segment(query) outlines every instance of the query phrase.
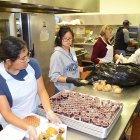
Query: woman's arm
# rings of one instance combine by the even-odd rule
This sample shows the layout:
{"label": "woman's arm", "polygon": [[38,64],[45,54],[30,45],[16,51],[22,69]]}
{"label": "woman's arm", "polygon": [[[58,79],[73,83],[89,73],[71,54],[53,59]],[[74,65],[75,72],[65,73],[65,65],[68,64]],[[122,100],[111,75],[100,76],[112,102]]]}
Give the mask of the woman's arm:
{"label": "woman's arm", "polygon": [[128,44],[130,43],[129,31],[127,29],[123,29],[124,38],[124,42]]}
{"label": "woman's arm", "polygon": [[50,101],[48,93],[45,88],[45,87],[42,76],[41,75],[39,79],[37,79],[38,92],[40,99],[46,113],[47,112],[51,110],[51,108]]}
{"label": "woman's arm", "polygon": [[83,67],[79,66],[79,72],[83,72]]}
{"label": "woman's arm", "polygon": [[37,140],[37,136],[36,131],[34,127],[30,126],[21,119],[14,114],[12,112],[7,99],[6,96],[2,95],[0,97],[0,112],[3,117],[7,123],[11,124],[24,130],[28,130],[29,132],[29,137],[33,140]]}
{"label": "woman's arm", "polygon": [[120,58],[120,55],[118,54],[116,54],[114,55],[115,59],[116,60]]}
{"label": "woman's arm", "polygon": [[24,124],[24,121],[23,121],[15,115],[12,113],[11,109],[7,100],[6,96],[2,95],[0,97],[0,112],[3,117],[4,117],[5,121],[18,127],[24,130],[27,130],[28,126],[25,122]]}
{"label": "woman's arm", "polygon": [[[118,62],[122,63],[126,63],[127,62],[127,58],[125,57],[122,56],[124,55],[120,55],[116,54],[115,57],[115,58]],[[118,61],[118,60],[119,60],[120,61]]]}

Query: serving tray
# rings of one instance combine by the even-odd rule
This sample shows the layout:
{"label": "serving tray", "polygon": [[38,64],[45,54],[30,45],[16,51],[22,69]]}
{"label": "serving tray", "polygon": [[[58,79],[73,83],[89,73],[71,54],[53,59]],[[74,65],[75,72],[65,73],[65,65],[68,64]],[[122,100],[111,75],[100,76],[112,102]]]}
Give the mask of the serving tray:
{"label": "serving tray", "polygon": [[[123,108],[123,104],[119,102],[114,101],[100,98],[77,92],[65,90],[51,97],[51,103],[53,111],[58,115],[63,122],[65,124],[69,127],[80,131],[97,137],[102,138],[106,138],[120,116]],[[44,110],[43,110],[42,106],[39,106],[38,110],[38,114],[44,116],[45,114]]]}

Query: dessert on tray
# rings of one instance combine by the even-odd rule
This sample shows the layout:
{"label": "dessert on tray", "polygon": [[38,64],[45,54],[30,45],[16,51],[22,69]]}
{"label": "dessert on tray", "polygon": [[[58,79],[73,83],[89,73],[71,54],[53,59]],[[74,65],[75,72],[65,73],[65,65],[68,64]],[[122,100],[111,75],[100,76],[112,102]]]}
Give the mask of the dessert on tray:
{"label": "dessert on tray", "polygon": [[90,96],[85,94],[83,94],[76,92],[64,91],[62,92],[56,96],[54,96],[51,98],[51,102],[54,112],[77,120],[103,127],[108,127],[114,117],[115,114],[119,111],[122,106],[122,103],[114,102],[110,100],[101,99],[97,97]]}
{"label": "dessert on tray", "polygon": [[[117,121],[121,114],[123,106],[123,104],[119,102],[113,101],[108,99],[104,99],[81,93],[67,90],[58,93],[51,97],[51,102],[52,110],[59,116],[63,123],[72,128],[92,135],[98,137],[102,138],[106,138],[109,133]],[[38,109],[38,114],[42,115],[46,115],[41,105]]]}

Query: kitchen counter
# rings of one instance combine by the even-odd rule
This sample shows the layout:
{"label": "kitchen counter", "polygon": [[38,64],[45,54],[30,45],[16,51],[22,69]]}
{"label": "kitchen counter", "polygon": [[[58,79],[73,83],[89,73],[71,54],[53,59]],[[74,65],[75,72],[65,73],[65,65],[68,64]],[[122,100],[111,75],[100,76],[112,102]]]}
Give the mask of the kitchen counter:
{"label": "kitchen counter", "polygon": [[[124,135],[128,128],[128,127],[130,124],[135,113],[138,113],[139,109],[140,90],[140,86],[137,86],[129,88],[124,88],[121,94],[117,94],[105,92],[97,91],[93,90],[93,87],[91,86],[87,86],[85,87],[81,87],[76,89],[76,91],[87,94],[103,98],[108,99],[114,100],[122,102],[124,106],[123,105],[123,110],[121,115],[117,122],[114,126],[113,128],[106,139],[107,140],[122,140]],[[67,140],[102,140],[98,138],[76,130],[69,128],[68,129]]]}

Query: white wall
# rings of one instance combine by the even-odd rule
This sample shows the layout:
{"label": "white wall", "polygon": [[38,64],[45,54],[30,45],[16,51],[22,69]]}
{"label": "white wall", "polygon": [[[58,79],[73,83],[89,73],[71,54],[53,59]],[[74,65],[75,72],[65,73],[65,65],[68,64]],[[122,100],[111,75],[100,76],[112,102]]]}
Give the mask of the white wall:
{"label": "white wall", "polygon": [[109,14],[133,14],[140,13],[140,0],[100,0],[100,13]]}
{"label": "white wall", "polygon": [[72,20],[79,19],[81,20],[83,24],[88,25],[102,25],[106,24],[115,25],[122,25],[123,20],[126,19],[130,20],[132,26],[139,26],[140,24],[140,13],[138,14],[111,14],[95,13],[85,13],[81,14],[62,14],[56,15],[62,18],[62,20],[67,21],[68,21],[68,22]]}
{"label": "white wall", "polygon": [[102,25],[106,24],[117,25],[121,25],[123,20],[126,19],[130,20],[132,26],[139,26],[140,24],[140,0],[100,0],[100,12],[97,12],[76,14],[62,15],[64,14],[58,15],[63,19],[67,21],[73,20],[79,18],[84,24],[93,25]]}

